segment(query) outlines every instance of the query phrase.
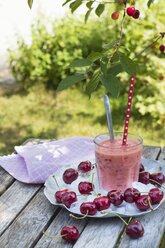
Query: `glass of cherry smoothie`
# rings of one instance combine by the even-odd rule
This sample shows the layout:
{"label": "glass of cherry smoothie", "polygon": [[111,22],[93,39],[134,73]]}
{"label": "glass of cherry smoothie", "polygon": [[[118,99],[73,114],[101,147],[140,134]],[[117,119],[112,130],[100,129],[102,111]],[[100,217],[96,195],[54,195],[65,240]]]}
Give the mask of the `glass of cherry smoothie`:
{"label": "glass of cherry smoothie", "polygon": [[124,190],[127,188],[132,187],[133,182],[138,180],[139,171],[141,158],[143,147],[143,140],[140,136],[128,133],[127,144],[122,146],[122,142],[123,132],[114,132],[115,140],[111,141],[108,133],[96,136],[94,140],[95,146],[95,153],[99,183],[100,187],[108,191],[117,189],[118,190]]}

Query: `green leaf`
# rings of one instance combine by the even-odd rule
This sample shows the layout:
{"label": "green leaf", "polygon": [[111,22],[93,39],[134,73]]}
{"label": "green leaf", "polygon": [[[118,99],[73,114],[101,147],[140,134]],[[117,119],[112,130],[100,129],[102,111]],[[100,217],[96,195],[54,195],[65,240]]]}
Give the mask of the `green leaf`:
{"label": "green leaf", "polygon": [[91,9],[92,5],[93,5],[94,1],[90,1],[86,3],[86,7],[89,9]]}
{"label": "green leaf", "polygon": [[105,8],[104,4],[99,4],[96,9],[95,12],[98,17],[100,17],[100,16],[103,12]]}
{"label": "green leaf", "polygon": [[105,87],[108,92],[110,92],[113,97],[118,97],[120,89],[120,83],[119,79],[110,74],[104,74],[102,75],[101,75],[100,79],[102,83]]}
{"label": "green leaf", "polygon": [[148,8],[150,8],[151,4],[155,3],[154,2],[154,0],[149,0],[147,3]]}
{"label": "green leaf", "polygon": [[72,1],[73,0],[67,0],[61,5],[63,6]]}
{"label": "green leaf", "polygon": [[99,58],[103,55],[99,52],[91,52],[88,56],[87,58],[91,61],[93,61],[93,62],[99,59],[101,59]]}
{"label": "green leaf", "polygon": [[69,67],[81,67],[90,66],[92,63],[93,62],[87,59],[78,59],[73,61],[72,61]]}
{"label": "green leaf", "polygon": [[119,61],[119,56],[118,52],[115,52],[111,58],[111,62],[114,63],[118,61]]}
{"label": "green leaf", "polygon": [[114,76],[118,75],[119,73],[123,71],[123,69],[121,65],[122,64],[118,64],[112,67],[107,70],[107,74],[112,74]]}
{"label": "green leaf", "polygon": [[62,80],[59,84],[57,88],[57,91],[61,91],[68,88],[74,84],[75,84],[85,79],[85,75],[83,74],[76,74],[71,76],[70,76]]}
{"label": "green leaf", "polygon": [[136,63],[124,54],[120,52],[119,55],[120,60],[121,64],[122,67],[124,71],[125,71],[129,74],[131,75],[135,75],[137,71],[137,67]]}
{"label": "green leaf", "polygon": [[83,0],[77,0],[73,2],[72,2],[69,7],[71,8],[71,12],[73,13],[82,3]]}
{"label": "green leaf", "polygon": [[113,48],[116,44],[116,41],[113,41],[107,44],[104,44],[103,47],[105,49],[109,49]]}
{"label": "green leaf", "polygon": [[32,8],[33,2],[33,0],[28,0],[28,4],[30,8]]}
{"label": "green leaf", "polygon": [[104,74],[107,72],[107,67],[109,59],[106,57],[102,57],[100,60],[100,64],[101,70]]}
{"label": "green leaf", "polygon": [[86,92],[90,97],[91,95],[96,89],[99,83],[99,81],[100,71],[97,71],[93,76],[87,85],[86,90]]}
{"label": "green leaf", "polygon": [[85,16],[84,21],[85,19],[85,23],[86,23],[89,17],[91,12],[93,9],[94,8],[90,8],[86,13]]}

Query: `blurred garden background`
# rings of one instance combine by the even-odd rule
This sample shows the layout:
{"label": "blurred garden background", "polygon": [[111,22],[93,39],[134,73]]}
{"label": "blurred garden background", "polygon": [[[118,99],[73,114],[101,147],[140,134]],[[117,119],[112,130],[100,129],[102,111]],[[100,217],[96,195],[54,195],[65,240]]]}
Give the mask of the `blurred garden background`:
{"label": "blurred garden background", "polygon": [[[86,13],[86,6],[71,14],[68,6],[62,7],[63,0],[51,0],[47,1],[35,0],[31,11],[26,0],[5,1],[0,0],[1,27],[0,53],[2,58],[0,66],[0,154],[4,155],[12,152],[15,145],[19,145],[29,138],[56,139],[73,136],[95,136],[100,133],[108,131],[103,101],[105,90],[101,87],[89,97],[85,92],[83,83],[79,83],[70,88],[57,93],[56,89],[60,81],[76,70],[68,66],[74,59],[86,57],[93,51],[100,52],[103,46],[111,41],[119,32],[119,25],[121,21],[121,16],[116,22],[110,18],[115,6],[109,6],[99,19],[94,13],[89,17],[88,22],[84,24],[84,13]],[[159,47],[163,42],[161,38],[157,43],[150,45],[140,58],[140,69],[137,75],[129,131],[141,135],[145,145],[165,145],[165,81],[164,77],[165,65],[164,54],[160,52]],[[132,51],[129,56],[134,58],[141,50],[153,42],[160,33],[164,31],[164,0],[157,0],[148,9],[146,1],[138,0],[136,5],[141,12],[140,19],[134,20],[126,17],[123,37],[123,50]],[[109,94],[112,107],[112,113],[114,129],[122,131],[123,129],[129,84],[129,75],[122,72],[117,75],[120,80],[120,94],[118,98],[114,98]]]}

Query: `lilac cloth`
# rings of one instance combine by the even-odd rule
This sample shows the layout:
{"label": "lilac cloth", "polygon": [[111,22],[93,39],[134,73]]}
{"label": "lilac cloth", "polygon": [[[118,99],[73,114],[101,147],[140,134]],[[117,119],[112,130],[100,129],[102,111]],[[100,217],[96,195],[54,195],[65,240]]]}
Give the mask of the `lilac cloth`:
{"label": "lilac cloth", "polygon": [[21,182],[30,183],[44,183],[48,176],[55,172],[58,168],[64,165],[68,165],[71,166],[72,164],[81,162],[81,161],[94,159],[94,147],[93,138],[85,137],[74,137],[72,138],[67,138],[55,141],[47,142],[40,144],[21,146],[16,146],[15,149],[18,154],[13,154],[6,156],[0,157],[0,165],[9,173],[15,178]]}

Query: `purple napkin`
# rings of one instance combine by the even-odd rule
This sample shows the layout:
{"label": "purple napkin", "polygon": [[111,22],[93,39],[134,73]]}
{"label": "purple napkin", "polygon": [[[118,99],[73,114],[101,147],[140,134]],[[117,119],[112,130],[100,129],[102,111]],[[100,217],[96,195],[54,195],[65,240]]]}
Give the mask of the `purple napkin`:
{"label": "purple napkin", "polygon": [[27,183],[44,183],[48,176],[55,172],[59,167],[63,166],[68,164],[70,166],[75,163],[80,163],[81,161],[94,159],[94,147],[93,138],[85,137],[75,137],[71,138],[67,138],[55,141],[47,142],[40,144],[21,146],[16,146],[15,149],[18,154],[13,154],[6,156],[0,157],[0,165],[10,174],[19,181]]}

